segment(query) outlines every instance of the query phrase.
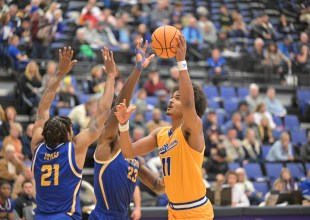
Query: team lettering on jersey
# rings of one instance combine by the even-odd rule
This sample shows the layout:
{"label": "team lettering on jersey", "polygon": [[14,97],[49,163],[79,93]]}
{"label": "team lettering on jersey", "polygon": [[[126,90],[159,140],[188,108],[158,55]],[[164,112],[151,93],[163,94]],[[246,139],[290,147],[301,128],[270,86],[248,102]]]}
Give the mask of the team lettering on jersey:
{"label": "team lettering on jersey", "polygon": [[140,163],[139,162],[139,161],[133,158],[134,159],[125,159],[129,164],[135,167],[139,168]]}
{"label": "team lettering on jersey", "polygon": [[159,154],[163,155],[164,154],[168,152],[168,151],[172,149],[176,146],[178,145],[178,140],[176,140],[172,141],[168,146],[168,144],[164,144],[160,149],[159,147]]}
{"label": "team lettering on jersey", "polygon": [[59,152],[55,152],[51,154],[47,153],[45,153],[44,158],[44,160],[51,160],[57,158],[58,158],[59,154]]}

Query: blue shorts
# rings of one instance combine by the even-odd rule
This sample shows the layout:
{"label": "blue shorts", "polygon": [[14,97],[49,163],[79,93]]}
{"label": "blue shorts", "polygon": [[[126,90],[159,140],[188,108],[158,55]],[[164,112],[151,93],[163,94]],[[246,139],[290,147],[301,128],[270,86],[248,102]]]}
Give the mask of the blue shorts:
{"label": "blue shorts", "polygon": [[34,219],[32,220],[73,220],[74,218],[64,213],[59,213],[57,214],[35,214]]}
{"label": "blue shorts", "polygon": [[100,212],[96,210],[93,210],[90,215],[88,219],[89,220],[103,220],[101,219],[108,220],[129,220],[128,216],[126,216],[122,215],[122,216],[115,212],[111,211]]}

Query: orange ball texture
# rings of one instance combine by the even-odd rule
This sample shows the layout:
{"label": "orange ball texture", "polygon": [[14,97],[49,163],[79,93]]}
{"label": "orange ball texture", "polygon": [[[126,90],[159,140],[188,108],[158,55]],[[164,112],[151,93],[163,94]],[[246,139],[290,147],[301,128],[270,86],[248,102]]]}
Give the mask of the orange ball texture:
{"label": "orange ball texture", "polygon": [[158,27],[153,33],[151,37],[151,47],[156,54],[162,58],[172,58],[176,56],[176,50],[171,46],[172,42],[175,46],[176,45],[178,44],[175,38],[176,36],[180,36],[180,31],[176,28],[172,26],[166,25],[164,26]]}

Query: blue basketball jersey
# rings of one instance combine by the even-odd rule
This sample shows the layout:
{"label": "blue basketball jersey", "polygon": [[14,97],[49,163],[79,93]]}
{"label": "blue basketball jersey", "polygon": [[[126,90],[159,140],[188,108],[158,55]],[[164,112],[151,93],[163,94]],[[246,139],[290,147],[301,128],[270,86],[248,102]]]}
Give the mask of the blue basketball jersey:
{"label": "blue basketball jersey", "polygon": [[79,195],[82,176],[82,170],[79,169],[76,164],[75,157],[74,145],[72,142],[69,142],[58,145],[55,149],[51,149],[44,143],[40,144],[35,150],[33,159],[32,170],[34,174],[36,185],[36,203],[34,211],[37,214],[50,214],[65,213],[75,219],[81,219],[81,212]]}
{"label": "blue basketball jersey", "polygon": [[14,207],[14,202],[10,197],[5,203],[5,204],[0,203],[0,220],[7,220],[8,218],[8,214],[14,212],[15,206]]}
{"label": "blue basketball jersey", "polygon": [[137,179],[140,160],[136,158],[126,160],[122,154],[120,149],[116,154],[111,160],[107,161],[101,161],[97,160],[94,155],[95,164],[94,162],[94,188],[95,194],[97,201],[95,211],[103,213],[107,213],[112,216],[116,216],[120,219],[127,219],[127,213],[130,202],[137,183]]}

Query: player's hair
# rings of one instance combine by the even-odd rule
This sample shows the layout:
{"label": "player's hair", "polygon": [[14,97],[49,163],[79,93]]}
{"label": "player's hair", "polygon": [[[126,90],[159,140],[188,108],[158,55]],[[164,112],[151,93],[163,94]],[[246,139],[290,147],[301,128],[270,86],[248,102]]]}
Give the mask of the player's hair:
{"label": "player's hair", "polygon": [[[206,109],[207,105],[207,101],[206,97],[204,93],[198,85],[193,83],[192,86],[193,86],[194,94],[195,104],[195,108],[196,112],[199,117],[202,117]],[[177,85],[172,89],[172,93],[179,90],[179,86]]]}
{"label": "player's hair", "polygon": [[22,182],[22,189],[26,183],[30,183],[32,186],[33,184],[30,180],[26,180]]}
{"label": "player's hair", "polygon": [[43,132],[42,130],[42,135],[44,138],[46,145],[51,148],[56,148],[59,144],[64,143],[69,141],[68,138],[68,134],[71,130],[72,126],[72,122],[70,118],[65,116],[56,116],[49,118],[44,125]]}

